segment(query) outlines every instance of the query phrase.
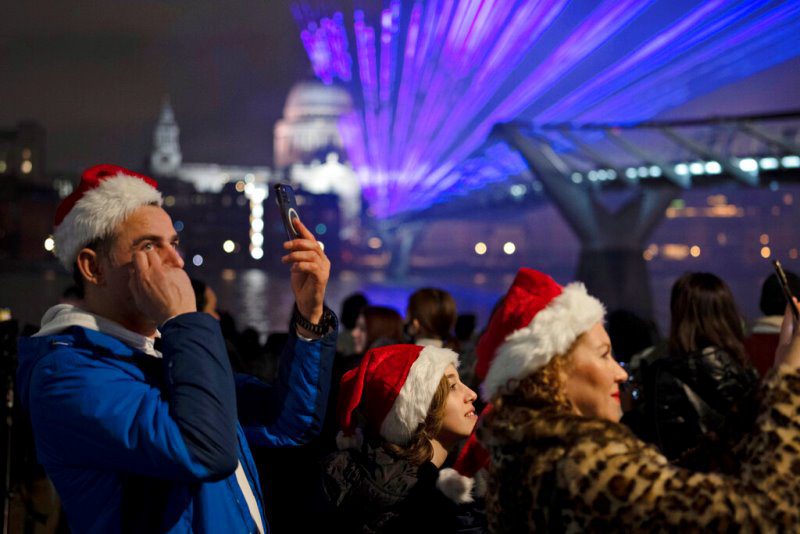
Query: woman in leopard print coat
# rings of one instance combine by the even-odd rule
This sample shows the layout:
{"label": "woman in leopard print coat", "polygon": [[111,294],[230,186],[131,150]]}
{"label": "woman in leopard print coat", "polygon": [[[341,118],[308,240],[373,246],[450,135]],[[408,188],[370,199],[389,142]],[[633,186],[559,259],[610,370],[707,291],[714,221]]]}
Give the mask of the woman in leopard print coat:
{"label": "woman in leopard print coat", "polygon": [[778,366],[762,385],[762,408],[753,431],[733,450],[740,462],[736,473],[702,473],[674,467],[655,448],[637,439],[627,428],[619,424],[619,386],[627,377],[610,354],[610,342],[602,325],[603,307],[577,283],[562,288],[545,275],[531,270],[527,282],[518,278],[506,298],[513,310],[491,321],[487,333],[500,339],[483,388],[484,397],[492,399],[493,409],[482,423],[477,435],[491,456],[486,504],[491,532],[552,531],[556,532],[662,531],[797,531],[800,526],[800,337],[791,335],[791,320],[787,319]]}

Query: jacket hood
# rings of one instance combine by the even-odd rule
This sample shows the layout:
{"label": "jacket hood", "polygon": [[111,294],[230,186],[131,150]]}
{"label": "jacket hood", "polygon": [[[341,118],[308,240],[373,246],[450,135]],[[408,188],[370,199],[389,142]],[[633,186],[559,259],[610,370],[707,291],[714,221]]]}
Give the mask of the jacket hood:
{"label": "jacket hood", "polygon": [[[70,304],[60,304],[50,308],[44,315],[41,322],[41,329],[33,337],[41,337],[59,333],[73,326],[78,326],[90,330],[108,334],[141,351],[152,356],[161,356],[154,348],[154,340],[140,334],[130,331],[119,324],[103,317],[96,315]],[[156,337],[160,337],[160,333],[156,332]]]}
{"label": "jacket hood", "polygon": [[41,329],[32,337],[21,337],[18,341],[18,350],[17,389],[23,405],[28,406],[29,384],[32,370],[43,357],[53,352],[59,347],[98,347],[108,349],[110,353],[125,356],[140,352],[153,356],[161,356],[153,347],[153,340],[126,329],[117,323],[90,313],[75,306],[67,304],[52,306],[44,315],[41,322]]}

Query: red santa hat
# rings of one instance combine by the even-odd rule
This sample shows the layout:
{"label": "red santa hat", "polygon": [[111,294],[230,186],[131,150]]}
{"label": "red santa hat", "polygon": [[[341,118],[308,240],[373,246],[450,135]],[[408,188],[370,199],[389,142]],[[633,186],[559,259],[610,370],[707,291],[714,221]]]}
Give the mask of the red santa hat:
{"label": "red santa hat", "polygon": [[134,211],[144,205],[161,205],[162,199],[155,180],[142,174],[114,165],[104,164],[91,167],[82,174],[79,186],[61,202],[57,209],[54,222],[55,254],[68,270],[72,270],[79,251],[92,241],[110,236],[118,225]]}
{"label": "red santa hat", "polygon": [[425,347],[414,345],[392,345],[368,351],[358,367],[345,374],[341,381],[337,414],[342,431],[337,438],[339,449],[359,445],[354,412],[357,408],[369,428],[390,442],[401,446],[408,443],[421,423],[426,419],[435,393],[448,365],[458,366],[458,355],[451,350],[429,346]]}
{"label": "red santa hat", "polygon": [[589,295],[581,282],[575,282],[562,287],[549,276],[533,269],[521,268],[506,295],[491,319],[476,348],[477,356],[476,375],[484,380],[481,387],[482,398],[488,401],[498,394],[510,379],[520,379],[547,364],[554,356],[566,353],[578,337],[604,318],[605,312],[603,305],[595,298]]}

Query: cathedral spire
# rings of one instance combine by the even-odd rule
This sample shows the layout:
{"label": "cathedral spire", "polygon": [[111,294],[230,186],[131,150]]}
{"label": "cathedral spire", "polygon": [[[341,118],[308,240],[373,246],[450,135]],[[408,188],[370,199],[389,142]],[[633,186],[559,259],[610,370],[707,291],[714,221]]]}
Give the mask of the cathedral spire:
{"label": "cathedral spire", "polygon": [[182,156],[179,143],[179,130],[170,101],[169,96],[165,96],[163,100],[159,120],[154,131],[154,143],[151,155],[151,171],[155,174],[161,176],[170,176],[176,173],[182,162]]}

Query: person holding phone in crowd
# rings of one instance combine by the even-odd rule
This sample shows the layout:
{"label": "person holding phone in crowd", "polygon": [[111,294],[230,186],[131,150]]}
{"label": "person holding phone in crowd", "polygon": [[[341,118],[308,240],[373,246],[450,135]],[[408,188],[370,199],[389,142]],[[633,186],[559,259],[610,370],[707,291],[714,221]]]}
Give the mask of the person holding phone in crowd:
{"label": "person holding phone in crowd", "polygon": [[73,532],[268,532],[259,483],[249,446],[293,446],[307,441],[319,431],[324,414],[337,333],[336,317],[322,304],[331,266],[322,249],[302,223],[294,220],[301,237],[285,243],[283,262],[291,266],[291,285],[296,301],[293,326],[276,383],[271,387],[251,377],[234,380],[217,320],[197,311],[194,293],[178,250],[178,238],[169,215],[161,208],[161,195],[151,178],[114,165],[99,165],[84,171],[79,187],[60,204],[55,217],[56,254],[86,294],[80,307],[63,303],[48,310],[37,335],[19,340],[18,386],[22,403],[30,412],[38,456],[59,494]]}
{"label": "person holding phone in crowd", "polygon": [[800,447],[800,334],[787,308],[775,367],[762,385],[760,414],[752,431],[733,449],[740,463],[734,474],[694,471],[673,466],[656,448],[641,441],[619,422],[621,415],[619,389],[628,376],[612,356],[610,340],[603,326],[604,308],[579,282],[562,287],[545,274],[531,269],[521,269],[513,286],[524,289],[510,305],[519,312],[508,318],[514,323],[501,322],[490,326],[506,330],[483,385],[482,395],[494,405],[478,429],[479,438],[490,454],[486,511],[492,532],[566,531],[570,532],[693,531],[797,531],[800,521]]}

